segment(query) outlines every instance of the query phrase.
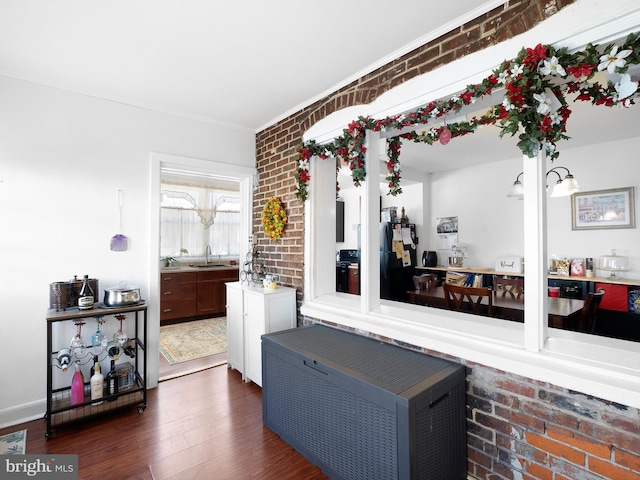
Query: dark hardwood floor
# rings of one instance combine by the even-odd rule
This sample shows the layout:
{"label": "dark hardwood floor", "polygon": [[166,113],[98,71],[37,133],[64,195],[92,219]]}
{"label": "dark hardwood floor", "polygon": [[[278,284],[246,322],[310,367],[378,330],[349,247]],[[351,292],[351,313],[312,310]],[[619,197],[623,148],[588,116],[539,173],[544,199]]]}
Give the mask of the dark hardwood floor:
{"label": "dark hardwood floor", "polygon": [[244,383],[239,373],[223,365],[161,382],[158,387],[148,391],[148,405],[144,413],[139,414],[134,406],[79,424],[72,424],[54,428],[52,439],[45,440],[45,419],[0,429],[0,435],[27,428],[26,454],[79,454],[79,479],[114,480],[191,480],[195,479],[234,480],[243,479],[312,480],[327,479],[324,474],[262,424],[261,389],[253,383]]}

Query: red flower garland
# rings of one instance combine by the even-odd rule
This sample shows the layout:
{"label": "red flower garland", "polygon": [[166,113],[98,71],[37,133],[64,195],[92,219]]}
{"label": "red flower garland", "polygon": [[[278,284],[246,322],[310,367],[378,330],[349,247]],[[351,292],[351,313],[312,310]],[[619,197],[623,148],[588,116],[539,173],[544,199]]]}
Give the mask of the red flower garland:
{"label": "red flower garland", "polygon": [[[359,186],[365,177],[366,131],[390,131],[427,123],[450,113],[456,113],[479,98],[490,94],[497,85],[504,84],[506,93],[502,103],[491,108],[482,117],[447,125],[452,138],[474,132],[479,125],[498,124],[501,129],[500,136],[519,134],[518,146],[525,155],[534,158],[543,147],[553,161],[558,155],[556,141],[566,139],[566,123],[571,113],[563,94],[578,92],[576,100],[590,101],[595,105],[613,106],[618,104],[629,106],[634,101],[619,94],[618,86],[609,82],[606,86],[588,82],[597,71],[606,69],[624,73],[630,64],[640,64],[640,33],[629,34],[623,46],[608,45],[604,50],[611,53],[604,55],[591,43],[582,51],[569,54],[566,48],[557,49],[539,44],[533,48],[523,48],[515,59],[506,61],[479,84],[467,86],[465,90],[448,100],[432,102],[410,113],[379,119],[361,117],[351,122],[340,137],[330,144],[319,145],[312,141],[305,143],[299,151],[296,175],[298,200],[305,201],[308,196],[309,162],[314,155],[323,159],[333,156],[348,164],[355,185]],[[388,180],[391,195],[401,194],[399,156],[401,145],[400,137],[430,144],[440,139],[443,127],[433,127],[421,134],[412,131],[388,140],[387,155]],[[555,96],[562,106],[555,112],[548,111],[545,103],[549,96]],[[577,79],[567,81],[561,86],[557,85],[558,76],[564,77],[567,73]]]}

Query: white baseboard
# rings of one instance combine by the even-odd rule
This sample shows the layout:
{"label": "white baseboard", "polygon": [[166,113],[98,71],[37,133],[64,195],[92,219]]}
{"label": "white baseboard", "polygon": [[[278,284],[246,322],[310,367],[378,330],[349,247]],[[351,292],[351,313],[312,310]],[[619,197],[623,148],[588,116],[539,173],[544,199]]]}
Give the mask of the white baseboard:
{"label": "white baseboard", "polygon": [[0,411],[0,428],[4,428],[38,419],[43,419],[46,411],[46,402],[42,400],[21,405],[5,409]]}

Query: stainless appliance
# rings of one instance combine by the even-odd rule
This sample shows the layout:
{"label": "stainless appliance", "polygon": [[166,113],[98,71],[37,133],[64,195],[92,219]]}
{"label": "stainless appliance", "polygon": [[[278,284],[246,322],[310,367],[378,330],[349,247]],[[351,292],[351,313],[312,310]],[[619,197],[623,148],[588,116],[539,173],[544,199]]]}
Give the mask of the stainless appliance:
{"label": "stainless appliance", "polygon": [[354,263],[359,265],[360,257],[359,250],[349,249],[339,250],[338,259],[336,263],[336,292],[348,292],[348,266]]}
{"label": "stainless appliance", "polygon": [[[404,301],[408,301],[407,291],[414,290],[413,277],[417,263],[417,250],[418,240],[416,236],[415,224],[403,223],[382,222],[380,226],[381,239],[380,244],[380,294],[381,298],[386,299]],[[402,229],[404,228],[409,229],[410,238],[403,237],[403,249],[409,253],[410,265],[405,266],[402,258],[399,259],[393,247],[394,229]]]}

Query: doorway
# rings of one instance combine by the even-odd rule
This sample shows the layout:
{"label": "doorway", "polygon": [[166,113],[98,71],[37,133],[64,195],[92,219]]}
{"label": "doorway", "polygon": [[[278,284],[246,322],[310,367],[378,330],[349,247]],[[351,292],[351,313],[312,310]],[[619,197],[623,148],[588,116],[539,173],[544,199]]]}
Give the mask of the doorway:
{"label": "doorway", "polygon": [[[239,263],[240,182],[213,175],[195,174],[163,166],[161,170],[160,236],[161,276],[159,382],[226,363],[226,340],[225,281],[238,281]],[[225,267],[206,267],[215,263]]]}
{"label": "doorway", "polygon": [[171,378],[226,362],[226,355],[213,355],[209,358],[192,360],[174,365],[165,364],[160,351],[160,266],[165,265],[161,261],[161,230],[160,207],[162,179],[172,175],[191,179],[197,182],[235,185],[239,192],[240,208],[238,258],[244,258],[250,249],[250,233],[252,229],[252,200],[254,183],[256,179],[256,170],[252,168],[165,154],[152,153],[152,178],[150,206],[151,215],[150,268],[149,322],[148,371],[148,385],[153,388],[162,379]]}

